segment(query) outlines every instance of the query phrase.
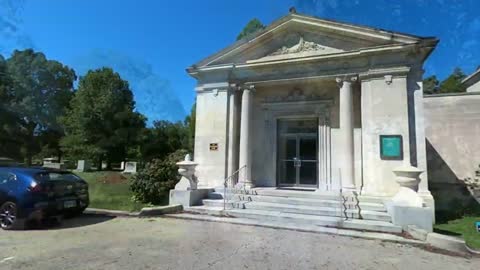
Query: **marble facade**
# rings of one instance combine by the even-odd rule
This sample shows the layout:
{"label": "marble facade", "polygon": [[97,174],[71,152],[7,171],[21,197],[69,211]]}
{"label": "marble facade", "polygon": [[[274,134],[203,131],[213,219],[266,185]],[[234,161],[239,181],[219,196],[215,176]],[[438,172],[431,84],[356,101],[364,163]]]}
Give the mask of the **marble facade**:
{"label": "marble facade", "polygon": [[[292,13],[274,22],[260,33],[237,42],[188,68],[188,73],[197,80],[196,93],[196,131],[194,160],[197,165],[195,172],[199,188],[221,187],[229,176],[239,174],[229,185],[240,184],[246,188],[287,186],[293,188],[315,189],[324,192],[355,191],[364,196],[392,198],[401,188],[395,180],[394,168],[405,166],[413,166],[421,170],[418,193],[428,205],[433,205],[433,199],[428,189],[423,110],[423,91],[422,86],[423,64],[438,42],[436,38],[416,36],[332,21]],[[403,141],[401,159],[386,160],[380,156],[380,135],[399,135]],[[315,156],[305,157],[302,153],[310,153],[315,150]],[[297,155],[290,157],[288,153],[296,151]],[[287,125],[283,134],[280,125]],[[315,123],[315,131],[311,130],[311,123]]]}

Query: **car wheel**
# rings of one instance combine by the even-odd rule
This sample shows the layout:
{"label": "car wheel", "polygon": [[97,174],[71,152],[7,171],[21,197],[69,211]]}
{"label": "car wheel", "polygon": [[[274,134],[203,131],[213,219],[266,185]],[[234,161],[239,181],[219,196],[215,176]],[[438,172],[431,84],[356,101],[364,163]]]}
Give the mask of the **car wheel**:
{"label": "car wheel", "polygon": [[16,204],[12,202],[5,202],[0,208],[0,227],[5,230],[19,229],[23,229],[24,225],[23,221],[19,220],[18,215],[18,208]]}

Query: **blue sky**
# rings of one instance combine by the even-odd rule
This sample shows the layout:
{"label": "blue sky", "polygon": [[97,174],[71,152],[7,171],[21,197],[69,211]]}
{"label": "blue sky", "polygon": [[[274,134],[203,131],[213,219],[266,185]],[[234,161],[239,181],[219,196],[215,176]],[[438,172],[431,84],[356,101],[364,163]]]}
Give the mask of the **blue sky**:
{"label": "blue sky", "polygon": [[435,74],[443,80],[457,65],[470,74],[480,63],[480,1],[474,0],[302,0],[210,0],[206,1],[190,0],[165,1],[141,0],[0,0],[0,53],[7,57],[15,47],[20,49],[32,47],[45,53],[49,59],[59,60],[75,69],[78,75],[83,75],[88,69],[108,65],[118,71],[132,86],[139,111],[147,115],[150,121],[159,119],[180,120],[188,113],[193,102],[195,81],[186,74],[185,68],[235,41],[237,34],[250,19],[256,17],[266,24],[286,14],[290,6],[296,6],[299,12],[311,15],[426,36],[440,37],[441,43],[425,65],[426,75]]}

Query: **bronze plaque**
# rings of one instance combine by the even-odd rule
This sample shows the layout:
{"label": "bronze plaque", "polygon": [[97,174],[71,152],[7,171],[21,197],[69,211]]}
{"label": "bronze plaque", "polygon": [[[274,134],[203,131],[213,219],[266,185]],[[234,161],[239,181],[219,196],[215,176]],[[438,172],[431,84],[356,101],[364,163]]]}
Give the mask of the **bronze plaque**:
{"label": "bronze plaque", "polygon": [[218,143],[210,143],[210,147],[209,145],[210,151],[217,151],[218,149]]}

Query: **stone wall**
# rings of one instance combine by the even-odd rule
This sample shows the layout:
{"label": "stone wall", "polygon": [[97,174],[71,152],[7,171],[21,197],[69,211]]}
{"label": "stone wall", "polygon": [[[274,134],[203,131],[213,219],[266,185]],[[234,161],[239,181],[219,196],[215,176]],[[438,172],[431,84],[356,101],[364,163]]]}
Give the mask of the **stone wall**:
{"label": "stone wall", "polygon": [[461,209],[467,209],[474,205],[473,199],[462,181],[467,177],[472,177],[480,161],[480,93],[457,94],[425,96],[424,101],[426,138],[427,142],[427,158],[430,189],[435,198],[437,214],[448,214],[461,215]]}

